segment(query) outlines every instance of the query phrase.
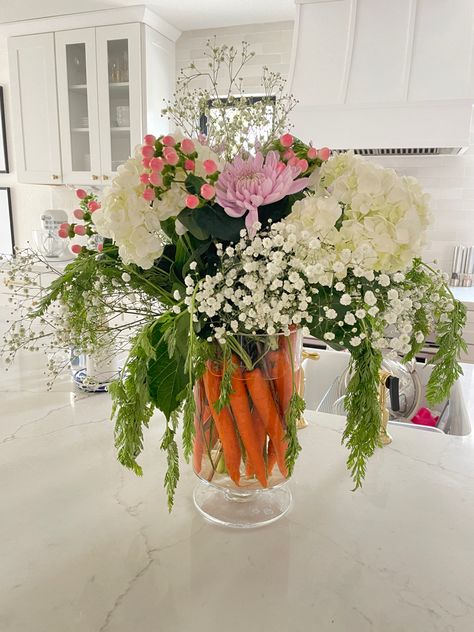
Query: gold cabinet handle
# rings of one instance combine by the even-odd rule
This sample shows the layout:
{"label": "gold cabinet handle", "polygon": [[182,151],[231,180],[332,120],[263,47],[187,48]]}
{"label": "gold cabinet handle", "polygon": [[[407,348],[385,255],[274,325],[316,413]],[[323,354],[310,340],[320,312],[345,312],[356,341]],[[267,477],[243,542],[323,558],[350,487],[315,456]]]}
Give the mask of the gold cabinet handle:
{"label": "gold cabinet handle", "polygon": [[108,179],[109,181],[109,177],[108,175],[104,175],[102,176],[103,180],[107,181]]}
{"label": "gold cabinet handle", "polygon": [[92,180],[94,180],[94,181],[99,179],[99,176],[93,174],[92,176]]}
{"label": "gold cabinet handle", "polygon": [[53,180],[58,180],[60,176],[55,174],[53,174],[52,177]]}
{"label": "gold cabinet handle", "polygon": [[315,361],[320,359],[320,354],[316,352],[311,352],[304,350],[303,349],[302,354],[303,359],[308,359],[313,360]]}

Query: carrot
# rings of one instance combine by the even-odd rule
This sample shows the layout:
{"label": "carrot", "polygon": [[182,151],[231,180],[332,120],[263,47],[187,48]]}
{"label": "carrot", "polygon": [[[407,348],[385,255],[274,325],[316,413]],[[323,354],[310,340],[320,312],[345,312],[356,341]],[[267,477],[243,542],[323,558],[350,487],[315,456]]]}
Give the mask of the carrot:
{"label": "carrot", "polygon": [[289,405],[293,390],[293,380],[291,363],[288,355],[288,351],[283,348],[276,351],[269,352],[266,357],[266,363],[269,376],[274,382],[274,386],[277,394],[281,410],[283,417],[286,413]]}
{"label": "carrot", "polygon": [[215,407],[220,395],[221,378],[222,372],[215,374],[211,373],[212,365],[209,360],[207,363],[207,370],[204,374],[203,381],[206,395],[222,446],[226,468],[231,478],[238,487],[240,480],[240,469],[241,453],[240,446],[234,426],[232,417],[227,407],[225,407],[218,413]]}
{"label": "carrot", "polygon": [[251,461],[257,478],[263,487],[267,487],[266,469],[260,445],[250,409],[247,391],[243,377],[242,371],[238,363],[237,357],[233,354],[232,361],[234,368],[231,379],[232,392],[229,397],[230,404],[232,411],[242,442]]}
{"label": "carrot", "polygon": [[267,460],[267,473],[268,477],[270,477],[277,460],[276,453],[274,446],[272,441],[270,439],[268,447]]}
{"label": "carrot", "polygon": [[281,473],[286,477],[288,473],[285,463],[285,455],[287,447],[287,443],[285,440],[283,427],[280,415],[278,409],[272,396],[270,387],[260,368],[256,368],[245,373],[246,384],[255,407],[264,423],[268,434],[275,448],[278,465]]}
{"label": "carrot", "polygon": [[[264,455],[266,440],[267,436],[264,424],[257,410],[254,408],[252,412],[253,421],[253,425],[257,436],[257,439],[261,455]],[[246,476],[249,478],[255,474],[255,470],[252,464],[251,459],[247,453],[246,470]]]}
{"label": "carrot", "polygon": [[199,411],[194,415],[195,434],[193,448],[193,464],[195,472],[199,474],[202,468],[202,457],[205,449],[207,449],[209,442],[209,436],[210,430],[204,431],[203,425],[209,418],[211,414],[209,407],[206,403],[202,416],[199,415]]}

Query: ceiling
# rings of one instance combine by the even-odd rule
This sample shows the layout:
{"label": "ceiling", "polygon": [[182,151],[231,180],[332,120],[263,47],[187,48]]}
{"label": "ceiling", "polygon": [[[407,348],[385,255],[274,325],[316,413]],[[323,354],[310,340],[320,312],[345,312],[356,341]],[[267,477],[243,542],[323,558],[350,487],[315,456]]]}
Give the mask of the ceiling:
{"label": "ceiling", "polygon": [[25,0],[14,2],[10,0],[0,0],[0,23],[54,16],[141,4],[145,4],[174,26],[181,30],[189,30],[207,28],[213,28],[243,24],[274,22],[294,19],[295,7],[294,0],[142,0],[83,0],[79,3],[75,0]]}

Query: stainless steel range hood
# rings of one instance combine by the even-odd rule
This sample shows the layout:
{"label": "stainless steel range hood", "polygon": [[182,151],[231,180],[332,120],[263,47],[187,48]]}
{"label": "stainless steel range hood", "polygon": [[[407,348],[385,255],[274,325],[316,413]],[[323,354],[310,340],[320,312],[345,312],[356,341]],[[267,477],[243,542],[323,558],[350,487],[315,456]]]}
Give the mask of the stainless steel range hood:
{"label": "stainless steel range hood", "polygon": [[295,134],[305,139],[311,138],[317,146],[328,146],[335,149],[357,149],[359,153],[410,155],[419,154],[459,153],[469,145],[474,86],[474,72],[472,66],[474,38],[474,0],[296,0],[297,8],[292,58],[289,79],[289,89],[299,101],[292,117]]}

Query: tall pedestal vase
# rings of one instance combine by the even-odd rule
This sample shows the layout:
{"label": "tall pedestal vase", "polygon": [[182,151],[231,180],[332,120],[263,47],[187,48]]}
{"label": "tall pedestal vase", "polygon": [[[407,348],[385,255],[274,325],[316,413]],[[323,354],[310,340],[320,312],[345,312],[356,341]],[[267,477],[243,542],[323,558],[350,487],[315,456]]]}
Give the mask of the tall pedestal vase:
{"label": "tall pedestal vase", "polygon": [[[219,345],[215,345],[215,357],[207,362],[205,373],[196,385],[195,392],[196,409],[193,466],[199,481],[194,491],[194,505],[207,520],[226,526],[246,528],[262,526],[278,520],[290,509],[292,498],[287,484],[288,472],[285,456],[287,449],[287,419],[292,395],[299,392],[300,384],[302,336],[298,329],[287,336],[282,334],[270,336],[236,336],[235,352],[227,363],[219,355]],[[223,405],[222,393],[229,392],[227,404]],[[227,370],[230,361],[233,371]]]}

